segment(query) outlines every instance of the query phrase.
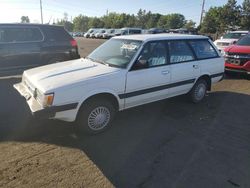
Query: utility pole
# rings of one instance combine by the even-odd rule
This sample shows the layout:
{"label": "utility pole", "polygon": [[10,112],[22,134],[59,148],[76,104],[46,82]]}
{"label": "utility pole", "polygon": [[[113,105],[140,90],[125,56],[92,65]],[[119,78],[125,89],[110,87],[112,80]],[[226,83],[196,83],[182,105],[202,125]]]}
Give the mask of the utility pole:
{"label": "utility pole", "polygon": [[205,4],[205,0],[203,0],[201,13],[200,22],[200,26],[203,20],[203,15],[205,11],[204,8]]}
{"label": "utility pole", "polygon": [[40,6],[41,20],[42,25],[43,23],[43,18],[42,5],[42,0],[40,0]]}

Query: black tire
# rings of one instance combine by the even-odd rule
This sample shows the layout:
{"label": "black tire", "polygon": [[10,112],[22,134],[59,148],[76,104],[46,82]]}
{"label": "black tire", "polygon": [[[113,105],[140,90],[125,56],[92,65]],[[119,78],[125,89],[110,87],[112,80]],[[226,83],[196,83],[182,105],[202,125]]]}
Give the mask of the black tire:
{"label": "black tire", "polygon": [[206,95],[207,90],[208,88],[208,84],[206,80],[202,79],[201,79],[197,81],[190,92],[190,98],[193,103],[198,103],[203,100],[203,99]]}
{"label": "black tire", "polygon": [[[76,122],[78,130],[83,133],[92,134],[97,134],[102,132],[111,126],[111,124],[116,112],[114,105],[110,102],[104,99],[100,98],[95,98],[90,100],[83,104],[78,113]],[[98,109],[100,113],[98,118],[96,114],[98,113],[96,110]]]}

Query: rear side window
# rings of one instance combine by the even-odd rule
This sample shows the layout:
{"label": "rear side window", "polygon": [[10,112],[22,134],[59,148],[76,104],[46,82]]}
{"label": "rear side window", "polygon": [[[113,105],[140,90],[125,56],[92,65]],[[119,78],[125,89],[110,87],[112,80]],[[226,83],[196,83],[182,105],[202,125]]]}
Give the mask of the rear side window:
{"label": "rear side window", "polygon": [[41,29],[46,33],[46,36],[45,36],[47,40],[52,41],[67,41],[71,39],[71,37],[67,31],[65,31],[63,27],[45,27]]}
{"label": "rear side window", "polygon": [[196,41],[190,41],[190,43],[195,52],[196,55],[198,59],[202,59],[213,58],[218,57],[218,54],[217,53],[213,47],[209,42],[210,41],[204,40],[198,40]]}
{"label": "rear side window", "polygon": [[169,48],[170,62],[171,63],[178,63],[183,62],[190,61],[195,59],[193,53],[191,49],[185,41],[172,41],[168,43]]}
{"label": "rear side window", "polygon": [[2,43],[6,43],[23,42],[35,42],[43,40],[43,36],[41,32],[38,28],[26,28],[20,27],[22,28],[16,28],[18,27],[12,28],[9,27],[3,28],[1,26],[0,31],[0,42]]}

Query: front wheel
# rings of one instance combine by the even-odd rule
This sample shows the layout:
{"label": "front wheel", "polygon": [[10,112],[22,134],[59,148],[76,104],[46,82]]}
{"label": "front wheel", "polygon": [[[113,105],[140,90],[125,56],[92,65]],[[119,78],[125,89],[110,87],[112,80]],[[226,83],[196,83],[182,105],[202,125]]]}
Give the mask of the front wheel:
{"label": "front wheel", "polygon": [[199,103],[197,102],[203,101],[201,100],[205,97],[207,90],[208,85],[207,82],[203,79],[201,79],[197,81],[190,92],[191,101],[194,103]]}
{"label": "front wheel", "polygon": [[92,134],[96,134],[102,132],[110,126],[113,119],[116,111],[113,105],[113,104],[108,101],[100,99],[94,99],[87,101],[81,108],[78,114],[77,123],[78,128],[82,131],[81,132]]}

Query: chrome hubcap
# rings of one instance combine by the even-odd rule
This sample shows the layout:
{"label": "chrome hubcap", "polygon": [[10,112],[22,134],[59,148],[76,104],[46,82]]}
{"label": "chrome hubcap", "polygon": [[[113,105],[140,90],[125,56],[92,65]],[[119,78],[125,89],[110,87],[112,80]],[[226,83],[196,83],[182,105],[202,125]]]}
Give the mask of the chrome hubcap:
{"label": "chrome hubcap", "polygon": [[198,85],[195,91],[195,96],[197,100],[201,100],[205,95],[206,91],[206,86],[205,85],[201,83],[201,84]]}
{"label": "chrome hubcap", "polygon": [[90,129],[95,130],[100,130],[107,126],[110,120],[110,112],[108,108],[104,107],[98,107],[91,111],[90,115],[89,113],[88,121],[88,125]]}

